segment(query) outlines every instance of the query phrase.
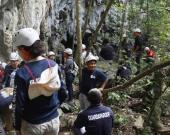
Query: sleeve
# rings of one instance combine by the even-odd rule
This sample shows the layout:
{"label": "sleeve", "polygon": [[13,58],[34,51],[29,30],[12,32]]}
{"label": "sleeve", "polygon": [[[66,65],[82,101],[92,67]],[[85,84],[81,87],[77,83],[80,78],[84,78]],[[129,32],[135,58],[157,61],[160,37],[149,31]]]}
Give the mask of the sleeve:
{"label": "sleeve", "polygon": [[71,69],[73,69],[73,62],[74,64],[73,60],[69,59],[67,61],[66,59],[65,68],[65,72],[66,72]]}
{"label": "sleeve", "polygon": [[112,121],[112,127],[114,127],[114,114],[112,110],[110,108],[110,112]]}
{"label": "sleeve", "polygon": [[27,95],[26,90],[27,92],[27,87],[25,81],[17,75],[15,77],[15,84],[14,93],[13,106],[14,110],[13,108],[14,112],[14,127],[16,130],[20,130],[21,126],[21,117],[23,113],[24,107],[24,103],[25,105]]}
{"label": "sleeve", "polygon": [[106,74],[101,71],[98,72],[98,77],[101,82],[105,82],[108,78],[107,78]]}
{"label": "sleeve", "polygon": [[78,114],[77,118],[74,123],[74,128],[78,128],[79,129],[85,126],[86,124],[85,125],[86,121],[85,116],[84,117],[82,113],[81,113],[79,114]]}

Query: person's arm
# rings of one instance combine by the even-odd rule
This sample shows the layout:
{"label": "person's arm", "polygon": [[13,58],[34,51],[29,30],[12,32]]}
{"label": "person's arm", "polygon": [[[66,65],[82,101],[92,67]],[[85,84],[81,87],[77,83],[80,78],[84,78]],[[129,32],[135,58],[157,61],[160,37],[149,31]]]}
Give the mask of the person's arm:
{"label": "person's arm", "polygon": [[83,135],[86,131],[81,132],[83,131],[80,129],[84,129],[85,127],[86,121],[84,116],[80,113],[81,114],[78,114],[77,118],[74,123],[73,130],[73,131],[75,135]]}
{"label": "person's arm", "polygon": [[98,72],[98,77],[102,83],[99,89],[102,91],[105,87],[108,81],[108,79],[106,75],[107,74],[105,74],[101,71]]}
{"label": "person's arm", "polygon": [[15,77],[15,84],[14,93],[13,106],[14,110],[13,108],[14,112],[14,128],[18,133],[19,134],[21,126],[21,116],[23,112],[25,102],[26,98],[26,92],[27,90],[25,81],[17,75]]}

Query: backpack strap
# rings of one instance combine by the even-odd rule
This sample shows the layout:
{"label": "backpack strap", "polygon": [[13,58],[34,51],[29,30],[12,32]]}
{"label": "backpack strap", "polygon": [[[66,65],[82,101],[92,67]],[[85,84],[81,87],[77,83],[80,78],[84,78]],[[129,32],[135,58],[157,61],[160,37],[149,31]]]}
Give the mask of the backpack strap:
{"label": "backpack strap", "polygon": [[27,71],[33,80],[36,81],[36,79],[31,70],[28,66],[28,65],[25,64],[24,66]]}
{"label": "backpack strap", "polygon": [[[24,65],[24,66],[27,71],[33,80],[36,81],[36,79],[31,70],[27,64]],[[51,66],[50,61],[49,63],[49,59],[46,59],[46,60],[48,64],[49,69]]]}

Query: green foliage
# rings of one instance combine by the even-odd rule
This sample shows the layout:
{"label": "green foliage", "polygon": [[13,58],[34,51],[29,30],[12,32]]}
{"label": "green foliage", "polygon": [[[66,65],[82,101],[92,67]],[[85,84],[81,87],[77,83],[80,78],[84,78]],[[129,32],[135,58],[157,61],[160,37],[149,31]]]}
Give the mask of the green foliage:
{"label": "green foliage", "polygon": [[126,102],[126,100],[130,97],[128,95],[124,93],[119,93],[111,92],[107,94],[109,95],[108,96],[107,100],[109,104],[115,104],[113,105],[124,104],[122,103]]}
{"label": "green foliage", "polygon": [[128,117],[126,115],[120,114],[115,114],[114,124],[115,123],[117,125],[123,125],[127,123],[128,123]]}

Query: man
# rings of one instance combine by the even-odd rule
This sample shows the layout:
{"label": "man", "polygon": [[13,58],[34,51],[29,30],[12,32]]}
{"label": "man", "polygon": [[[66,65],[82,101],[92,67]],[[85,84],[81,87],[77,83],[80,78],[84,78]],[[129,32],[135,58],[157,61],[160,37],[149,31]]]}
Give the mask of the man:
{"label": "man", "polygon": [[58,65],[52,60],[41,57],[44,52],[44,48],[40,40],[39,35],[37,31],[31,28],[23,28],[16,32],[15,37],[15,45],[22,59],[24,60],[25,64],[20,67],[17,71],[15,75],[14,100],[14,127],[17,132],[17,135],[58,135],[59,129],[59,115],[57,110],[59,103],[58,99],[57,90],[60,89],[61,83],[59,78],[58,69]]}
{"label": "man", "polygon": [[132,71],[130,65],[131,64],[120,62],[120,67],[119,65],[117,72],[116,73],[116,81],[118,78],[117,77],[120,77],[120,79],[130,80],[131,79]]}
{"label": "man", "polygon": [[10,59],[9,57],[10,61],[8,65],[6,65],[5,69],[4,73],[5,71],[4,76],[3,83],[4,87],[10,87],[11,76],[10,78],[10,76],[12,72],[18,68],[19,64],[19,57],[18,53],[14,52],[13,51],[10,55]]}
{"label": "man", "polygon": [[155,61],[156,57],[156,53],[151,49],[149,47],[145,47],[145,50],[146,54],[145,58],[143,58],[145,62],[152,65]]}
{"label": "man", "polygon": [[98,58],[98,57],[91,54],[90,54],[86,57],[85,62],[86,66],[82,71],[82,79],[80,83],[80,93],[79,98],[81,110],[82,110],[86,109],[89,105],[89,103],[87,99],[87,95],[90,89],[98,87],[99,88],[101,89],[99,90],[103,90],[106,84],[108,79],[107,78],[107,77],[103,72],[98,69],[96,69],[96,65]]}
{"label": "man", "polygon": [[49,51],[48,54],[48,58],[55,61],[55,53],[53,51]]}
{"label": "man", "polygon": [[140,65],[140,61],[142,56],[144,44],[144,40],[142,36],[141,31],[139,28],[136,28],[135,30],[134,28],[133,35],[135,37],[135,41],[134,45],[133,50],[135,53],[135,59],[137,66],[137,72],[135,73],[136,75],[140,73],[141,66]]}
{"label": "man", "polygon": [[75,78],[75,76],[72,72],[74,67],[74,63],[72,55],[73,54],[72,49],[68,48],[67,47],[64,51],[64,57],[65,65],[64,63],[65,78],[66,85],[68,92],[69,98],[68,96],[68,101],[71,102],[72,102],[73,98],[73,87],[72,85]]}
{"label": "man", "polygon": [[101,104],[102,99],[102,95],[100,90],[96,88],[94,88],[88,92],[88,100],[90,103],[90,107],[89,107],[85,110],[78,114],[76,121],[75,119],[74,127],[75,135],[112,135],[113,121],[114,118],[112,110],[108,107],[105,106]]}
{"label": "man", "polygon": [[84,63],[87,53],[86,49],[86,45],[84,44],[82,44],[82,53],[81,57],[82,61],[82,65],[84,65]]}
{"label": "man", "polygon": [[123,39],[121,45],[123,50],[125,54],[124,55],[126,56],[126,60],[128,57],[128,60],[131,56],[132,44],[128,39],[127,35],[125,34],[123,34],[122,38],[123,36]]}

